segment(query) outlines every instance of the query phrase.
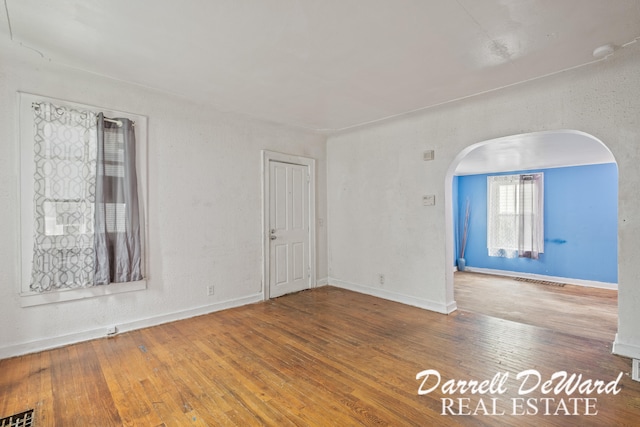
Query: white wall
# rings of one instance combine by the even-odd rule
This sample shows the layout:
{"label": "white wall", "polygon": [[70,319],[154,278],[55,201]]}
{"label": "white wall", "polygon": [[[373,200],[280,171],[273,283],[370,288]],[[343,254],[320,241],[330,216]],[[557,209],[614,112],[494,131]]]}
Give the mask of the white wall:
{"label": "white wall", "polygon": [[[452,286],[452,237],[446,226],[451,220],[451,211],[445,209],[451,189],[450,167],[460,152],[475,143],[494,138],[542,130],[574,129],[586,132],[602,140],[613,152],[619,167],[619,330],[614,351],[640,359],[640,263],[636,260],[640,249],[640,84],[640,42],[617,52],[605,61],[479,96],[429,109],[407,116],[332,136],[327,141],[328,182],[329,283],[444,312],[454,309]],[[436,206],[422,207],[422,195],[436,194]],[[422,151],[435,148],[435,161],[422,161]],[[379,273],[385,274],[385,283],[380,286],[378,278]]]}
{"label": "white wall", "polygon": [[[174,96],[56,65],[43,59],[33,51],[2,43],[0,47],[0,234],[0,358],[75,341],[104,335],[108,325],[117,325],[124,330],[216,310],[262,299],[261,149],[265,149],[315,158],[317,174],[317,218],[326,219],[326,145],[324,136],[219,112]],[[17,90],[148,116],[149,249],[148,290],[70,302],[21,308],[19,293],[19,227],[20,213],[18,198],[19,163],[17,133]],[[325,227],[317,227],[317,278],[326,282],[327,270]],[[207,284],[215,284],[215,296],[206,296]]]}

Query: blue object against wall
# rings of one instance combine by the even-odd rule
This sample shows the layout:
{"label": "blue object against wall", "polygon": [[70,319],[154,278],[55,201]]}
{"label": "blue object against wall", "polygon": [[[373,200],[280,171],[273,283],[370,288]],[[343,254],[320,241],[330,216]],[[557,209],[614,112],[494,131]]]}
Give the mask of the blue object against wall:
{"label": "blue object against wall", "polygon": [[473,267],[613,283],[617,283],[618,172],[616,163],[491,174],[496,175],[506,175],[544,171],[544,210],[545,246],[539,260],[524,258],[511,259],[487,256],[487,175],[461,176],[454,180],[454,198],[457,191],[457,204],[454,200],[455,229],[460,227],[460,222],[464,217],[464,207],[468,198],[471,204],[471,214],[468,239],[465,256],[467,267]]}

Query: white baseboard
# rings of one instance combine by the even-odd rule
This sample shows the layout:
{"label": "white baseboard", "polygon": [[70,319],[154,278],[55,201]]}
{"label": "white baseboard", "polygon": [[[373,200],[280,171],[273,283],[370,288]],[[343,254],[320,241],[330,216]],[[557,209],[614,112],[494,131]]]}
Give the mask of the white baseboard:
{"label": "white baseboard", "polygon": [[617,355],[628,357],[634,359],[640,359],[640,346],[621,342],[619,338],[618,334],[616,334],[613,346],[612,352]]}
{"label": "white baseboard", "polygon": [[401,294],[384,289],[376,288],[365,285],[353,283],[329,277],[328,282],[333,286],[376,297],[401,303],[444,314],[448,314],[458,309],[455,301],[448,304],[443,304],[421,298]]}
{"label": "white baseboard", "polygon": [[511,271],[472,267],[466,266],[465,271],[476,273],[493,275],[511,277],[515,277],[552,282],[566,284],[588,287],[617,290],[619,285],[616,283],[603,282],[569,278],[553,276],[549,276],[529,273],[524,273]]}
{"label": "white baseboard", "polygon": [[327,277],[317,280],[316,285],[316,287],[325,286],[327,286],[329,282],[329,279]]}
{"label": "white baseboard", "polygon": [[[262,293],[225,301],[190,309],[133,321],[115,325],[119,333],[135,330],[201,315],[263,301],[263,295]],[[107,325],[99,328],[50,338],[46,338],[24,343],[0,347],[0,359],[2,359],[50,349],[107,336]]]}

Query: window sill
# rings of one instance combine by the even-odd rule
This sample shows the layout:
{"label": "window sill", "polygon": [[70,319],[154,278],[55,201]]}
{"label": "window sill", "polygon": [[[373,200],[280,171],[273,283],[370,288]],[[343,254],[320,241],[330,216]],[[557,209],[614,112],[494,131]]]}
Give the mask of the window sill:
{"label": "window sill", "polygon": [[89,288],[62,290],[42,293],[32,292],[23,292],[20,296],[22,307],[27,307],[78,300],[108,295],[112,295],[146,289],[146,279],[141,281],[122,283],[116,283],[106,286],[97,286]]}

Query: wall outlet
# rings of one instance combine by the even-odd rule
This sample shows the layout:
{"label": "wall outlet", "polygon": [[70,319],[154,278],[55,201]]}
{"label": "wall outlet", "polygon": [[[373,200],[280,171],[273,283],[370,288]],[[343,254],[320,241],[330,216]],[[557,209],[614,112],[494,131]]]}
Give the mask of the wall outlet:
{"label": "wall outlet", "polygon": [[106,335],[113,335],[117,334],[118,331],[116,326],[109,326],[106,331]]}
{"label": "wall outlet", "polygon": [[427,150],[423,152],[423,160],[425,161],[429,161],[434,160],[435,156],[435,154],[434,150]]}
{"label": "wall outlet", "polygon": [[207,295],[210,296],[214,295],[214,285],[208,285],[207,288]]}
{"label": "wall outlet", "polygon": [[385,281],[385,275],[383,274],[379,274],[378,276],[378,280],[380,285],[384,285]]}

